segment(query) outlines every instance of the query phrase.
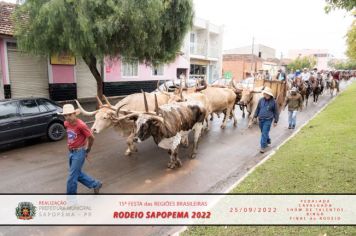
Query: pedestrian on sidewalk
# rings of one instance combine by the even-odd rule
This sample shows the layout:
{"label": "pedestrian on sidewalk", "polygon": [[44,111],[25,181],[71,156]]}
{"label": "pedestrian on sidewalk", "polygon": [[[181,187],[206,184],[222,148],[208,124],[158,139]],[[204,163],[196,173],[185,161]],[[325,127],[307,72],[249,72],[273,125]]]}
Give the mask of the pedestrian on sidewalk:
{"label": "pedestrian on sidewalk", "polygon": [[290,94],[287,98],[285,103],[284,110],[288,105],[288,115],[289,125],[288,129],[295,129],[296,123],[298,109],[300,112],[303,108],[303,100],[301,95],[297,92],[297,88],[293,87]]}
{"label": "pedestrian on sidewalk", "polygon": [[63,113],[59,113],[65,117],[64,127],[65,126],[67,133],[67,144],[69,152],[68,156],[69,160],[69,172],[67,180],[67,194],[77,194],[77,185],[78,181],[87,187],[93,189],[95,194],[98,194],[101,187],[102,187],[102,183],[83,172],[82,170],[85,160],[90,152],[92,146],[94,141],[94,137],[89,128],[81,119],[77,118],[80,112],[79,109],[75,110],[73,105],[69,104],[65,104],[63,107]]}
{"label": "pedestrian on sidewalk", "polygon": [[260,147],[261,145],[260,153],[264,153],[266,150],[267,146],[271,144],[271,140],[269,135],[270,129],[273,121],[274,119],[274,124],[272,125],[276,126],[278,122],[279,116],[276,102],[274,98],[272,90],[268,87],[264,87],[266,88],[262,91],[264,97],[259,100],[258,105],[256,111],[254,115],[254,120],[259,119],[259,125],[261,132]]}

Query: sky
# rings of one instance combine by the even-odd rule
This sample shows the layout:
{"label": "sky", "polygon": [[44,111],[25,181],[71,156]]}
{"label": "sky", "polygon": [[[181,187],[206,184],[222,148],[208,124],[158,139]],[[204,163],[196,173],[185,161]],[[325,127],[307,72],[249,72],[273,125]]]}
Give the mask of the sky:
{"label": "sky", "polygon": [[195,16],[211,21],[211,23],[224,26],[224,34],[223,49],[231,49],[252,44],[252,38],[255,37],[255,43],[265,45],[276,49],[278,58],[282,52],[284,58],[288,56],[288,49],[328,49],[331,54],[338,58],[344,58],[346,49],[345,36],[347,31],[351,25],[353,20],[352,14],[342,10],[333,11],[328,14],[324,12],[325,0],[194,0]]}
{"label": "sky", "polygon": [[[252,39],[254,36],[256,44],[262,44],[276,49],[278,58],[282,52],[284,58],[288,56],[288,49],[328,49],[331,54],[338,58],[344,58],[346,49],[345,37],[346,33],[352,22],[353,18],[351,14],[343,10],[332,11],[328,14],[324,13],[325,0],[193,0],[196,16],[210,21],[215,24],[224,26],[224,34],[223,49],[230,49],[250,45],[252,44]],[[7,0],[7,2],[16,2],[16,0]]]}

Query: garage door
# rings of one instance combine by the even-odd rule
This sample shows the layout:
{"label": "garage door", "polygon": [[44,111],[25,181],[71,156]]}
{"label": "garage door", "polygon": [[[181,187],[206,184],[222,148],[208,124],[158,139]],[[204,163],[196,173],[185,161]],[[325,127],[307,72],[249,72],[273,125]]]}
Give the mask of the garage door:
{"label": "garage door", "polygon": [[96,81],[85,62],[77,57],[76,73],[77,87],[77,97],[80,98],[84,98],[95,97],[97,93],[97,86]]}
{"label": "garage door", "polygon": [[48,71],[47,58],[25,54],[17,51],[16,46],[8,45],[8,55],[9,75],[11,87],[11,94],[12,98],[27,97],[33,96],[36,97],[49,97],[48,84]]}

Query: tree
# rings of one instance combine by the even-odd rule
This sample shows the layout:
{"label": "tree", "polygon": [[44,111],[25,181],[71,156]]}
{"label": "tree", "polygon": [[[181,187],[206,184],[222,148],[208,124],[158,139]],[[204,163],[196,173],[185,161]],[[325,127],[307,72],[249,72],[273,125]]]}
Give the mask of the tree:
{"label": "tree", "polygon": [[334,69],[339,70],[355,70],[356,68],[356,60],[331,60],[328,62],[328,66]]}
{"label": "tree", "polygon": [[[326,13],[328,13],[332,10],[339,9],[343,9],[347,11],[353,11],[352,13],[355,17],[356,15],[356,0],[326,0],[327,6],[326,4],[325,9]],[[346,54],[350,59],[355,60],[356,60],[356,23],[354,20],[346,36],[347,48]]]}
{"label": "tree", "polygon": [[306,56],[302,57],[299,57],[294,60],[287,65],[288,70],[292,70],[294,71],[298,69],[301,70],[305,68],[309,68],[309,69],[313,68],[316,64],[316,60],[314,56]]}
{"label": "tree", "polygon": [[326,4],[327,4],[324,9],[327,13],[331,11],[331,10],[340,9],[344,9],[348,11],[349,11],[353,10],[356,6],[356,1],[354,0],[326,0]]}
{"label": "tree", "polygon": [[28,0],[23,4],[17,7],[13,19],[15,23],[15,36],[20,50],[39,55],[49,55],[63,53],[70,53],[83,59],[96,79],[98,96],[102,98],[103,90],[103,80],[102,73],[97,68],[97,63],[103,63],[105,56],[114,58],[120,55],[126,58],[138,60],[142,63],[151,64],[165,63],[174,60],[179,51],[185,36],[192,24],[193,18],[193,5],[192,0],[109,0],[105,1],[99,0]]}
{"label": "tree", "polygon": [[350,59],[355,60],[356,60],[356,21],[354,20],[351,27],[350,28],[346,36],[347,49],[346,54]]}

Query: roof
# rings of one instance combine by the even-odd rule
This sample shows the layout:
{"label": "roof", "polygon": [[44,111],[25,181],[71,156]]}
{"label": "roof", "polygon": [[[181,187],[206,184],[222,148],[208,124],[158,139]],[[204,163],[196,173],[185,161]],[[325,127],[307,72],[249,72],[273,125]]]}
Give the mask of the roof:
{"label": "roof", "polygon": [[13,36],[13,31],[14,29],[13,24],[11,20],[11,15],[14,11],[16,7],[16,4],[14,4],[0,1],[0,34],[4,35]]}

